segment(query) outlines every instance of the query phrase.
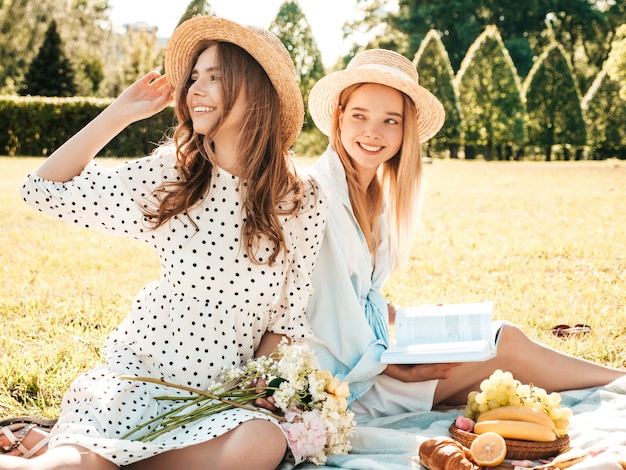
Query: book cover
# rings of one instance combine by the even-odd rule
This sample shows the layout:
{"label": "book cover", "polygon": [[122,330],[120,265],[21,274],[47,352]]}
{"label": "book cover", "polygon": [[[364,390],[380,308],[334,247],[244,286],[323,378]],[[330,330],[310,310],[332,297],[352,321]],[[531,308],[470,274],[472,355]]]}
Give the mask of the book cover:
{"label": "book cover", "polygon": [[493,302],[488,302],[475,303],[422,305],[397,309],[395,323],[395,345],[391,345],[381,356],[381,362],[397,364],[415,364],[483,361],[495,356],[498,336],[502,322],[493,322]]}

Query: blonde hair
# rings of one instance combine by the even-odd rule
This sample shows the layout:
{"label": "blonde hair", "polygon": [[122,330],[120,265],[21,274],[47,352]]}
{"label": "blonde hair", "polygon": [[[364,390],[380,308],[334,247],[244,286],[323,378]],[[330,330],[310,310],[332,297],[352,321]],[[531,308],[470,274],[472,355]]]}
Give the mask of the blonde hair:
{"label": "blonde hair", "polygon": [[372,181],[365,192],[360,184],[357,170],[351,158],[341,143],[341,130],[339,124],[340,111],[346,107],[354,91],[366,83],[359,83],[348,87],[341,92],[338,106],[333,115],[331,124],[330,143],[337,153],[345,170],[350,200],[355,217],[364,235],[371,252],[375,254],[381,241],[376,224],[385,204],[388,208],[389,242],[394,259],[401,259],[406,257],[410,251],[413,236],[419,221],[421,205],[421,188],[422,166],[421,150],[417,126],[417,115],[415,106],[411,98],[401,92],[403,100],[403,143],[398,153],[381,165],[376,177]]}
{"label": "blonde hair", "polygon": [[[238,147],[245,160],[239,169],[240,185],[244,218],[242,229],[244,246],[247,254],[254,262],[261,263],[255,252],[262,238],[268,239],[275,249],[265,262],[272,264],[281,250],[286,250],[284,235],[278,215],[289,215],[297,213],[304,195],[303,184],[296,174],[287,152],[286,138],[279,123],[281,107],[278,95],[266,73],[257,61],[239,46],[228,43],[207,41],[199,43],[189,62],[185,81],[178,85],[175,111],[179,123],[174,132],[173,139],[181,179],[177,182],[164,182],[156,191],[159,202],[158,207],[145,209],[146,214],[153,222],[155,228],[164,224],[178,214],[185,213],[203,198],[210,187],[212,167],[216,164],[212,146],[212,137],[230,113],[239,94],[246,87],[247,109],[238,139]],[[223,112],[214,127],[205,135],[195,133],[186,100],[190,84],[189,77],[199,55],[209,47],[215,47],[221,71]]]}

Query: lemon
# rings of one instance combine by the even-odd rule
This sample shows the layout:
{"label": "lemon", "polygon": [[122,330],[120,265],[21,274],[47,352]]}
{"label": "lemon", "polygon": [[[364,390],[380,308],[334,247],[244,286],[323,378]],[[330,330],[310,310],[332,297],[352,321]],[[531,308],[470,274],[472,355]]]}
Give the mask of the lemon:
{"label": "lemon", "polygon": [[470,451],[475,463],[481,466],[492,467],[497,466],[503,462],[506,456],[506,444],[504,438],[494,432],[486,432],[479,435],[475,438],[470,447]]}

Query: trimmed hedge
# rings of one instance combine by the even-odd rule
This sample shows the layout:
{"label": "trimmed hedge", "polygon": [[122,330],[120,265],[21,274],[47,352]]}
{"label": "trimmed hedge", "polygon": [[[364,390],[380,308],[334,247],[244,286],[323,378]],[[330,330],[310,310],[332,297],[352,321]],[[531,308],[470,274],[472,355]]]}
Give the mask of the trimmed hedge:
{"label": "trimmed hedge", "polygon": [[[45,156],[49,155],[96,116],[111,103],[113,99],[28,97],[0,96],[0,154],[11,156]],[[174,107],[168,107],[157,115],[130,125],[103,149],[98,155],[121,157],[135,157],[149,154],[175,124]]]}

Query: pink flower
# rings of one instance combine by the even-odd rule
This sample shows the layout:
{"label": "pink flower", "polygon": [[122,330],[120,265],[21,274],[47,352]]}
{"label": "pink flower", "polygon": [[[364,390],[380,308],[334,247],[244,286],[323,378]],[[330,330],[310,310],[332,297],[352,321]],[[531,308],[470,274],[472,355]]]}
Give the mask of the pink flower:
{"label": "pink flower", "polygon": [[468,432],[472,432],[474,428],[475,422],[471,419],[467,417],[463,416],[458,416],[455,421],[455,426],[460,430],[466,431]]}
{"label": "pink flower", "polygon": [[304,412],[292,411],[286,413],[285,418],[289,421],[281,423],[281,426],[285,432],[291,449],[297,459],[309,459],[312,457],[323,456],[325,447],[327,440],[327,433],[325,424],[321,413],[317,410]]}

